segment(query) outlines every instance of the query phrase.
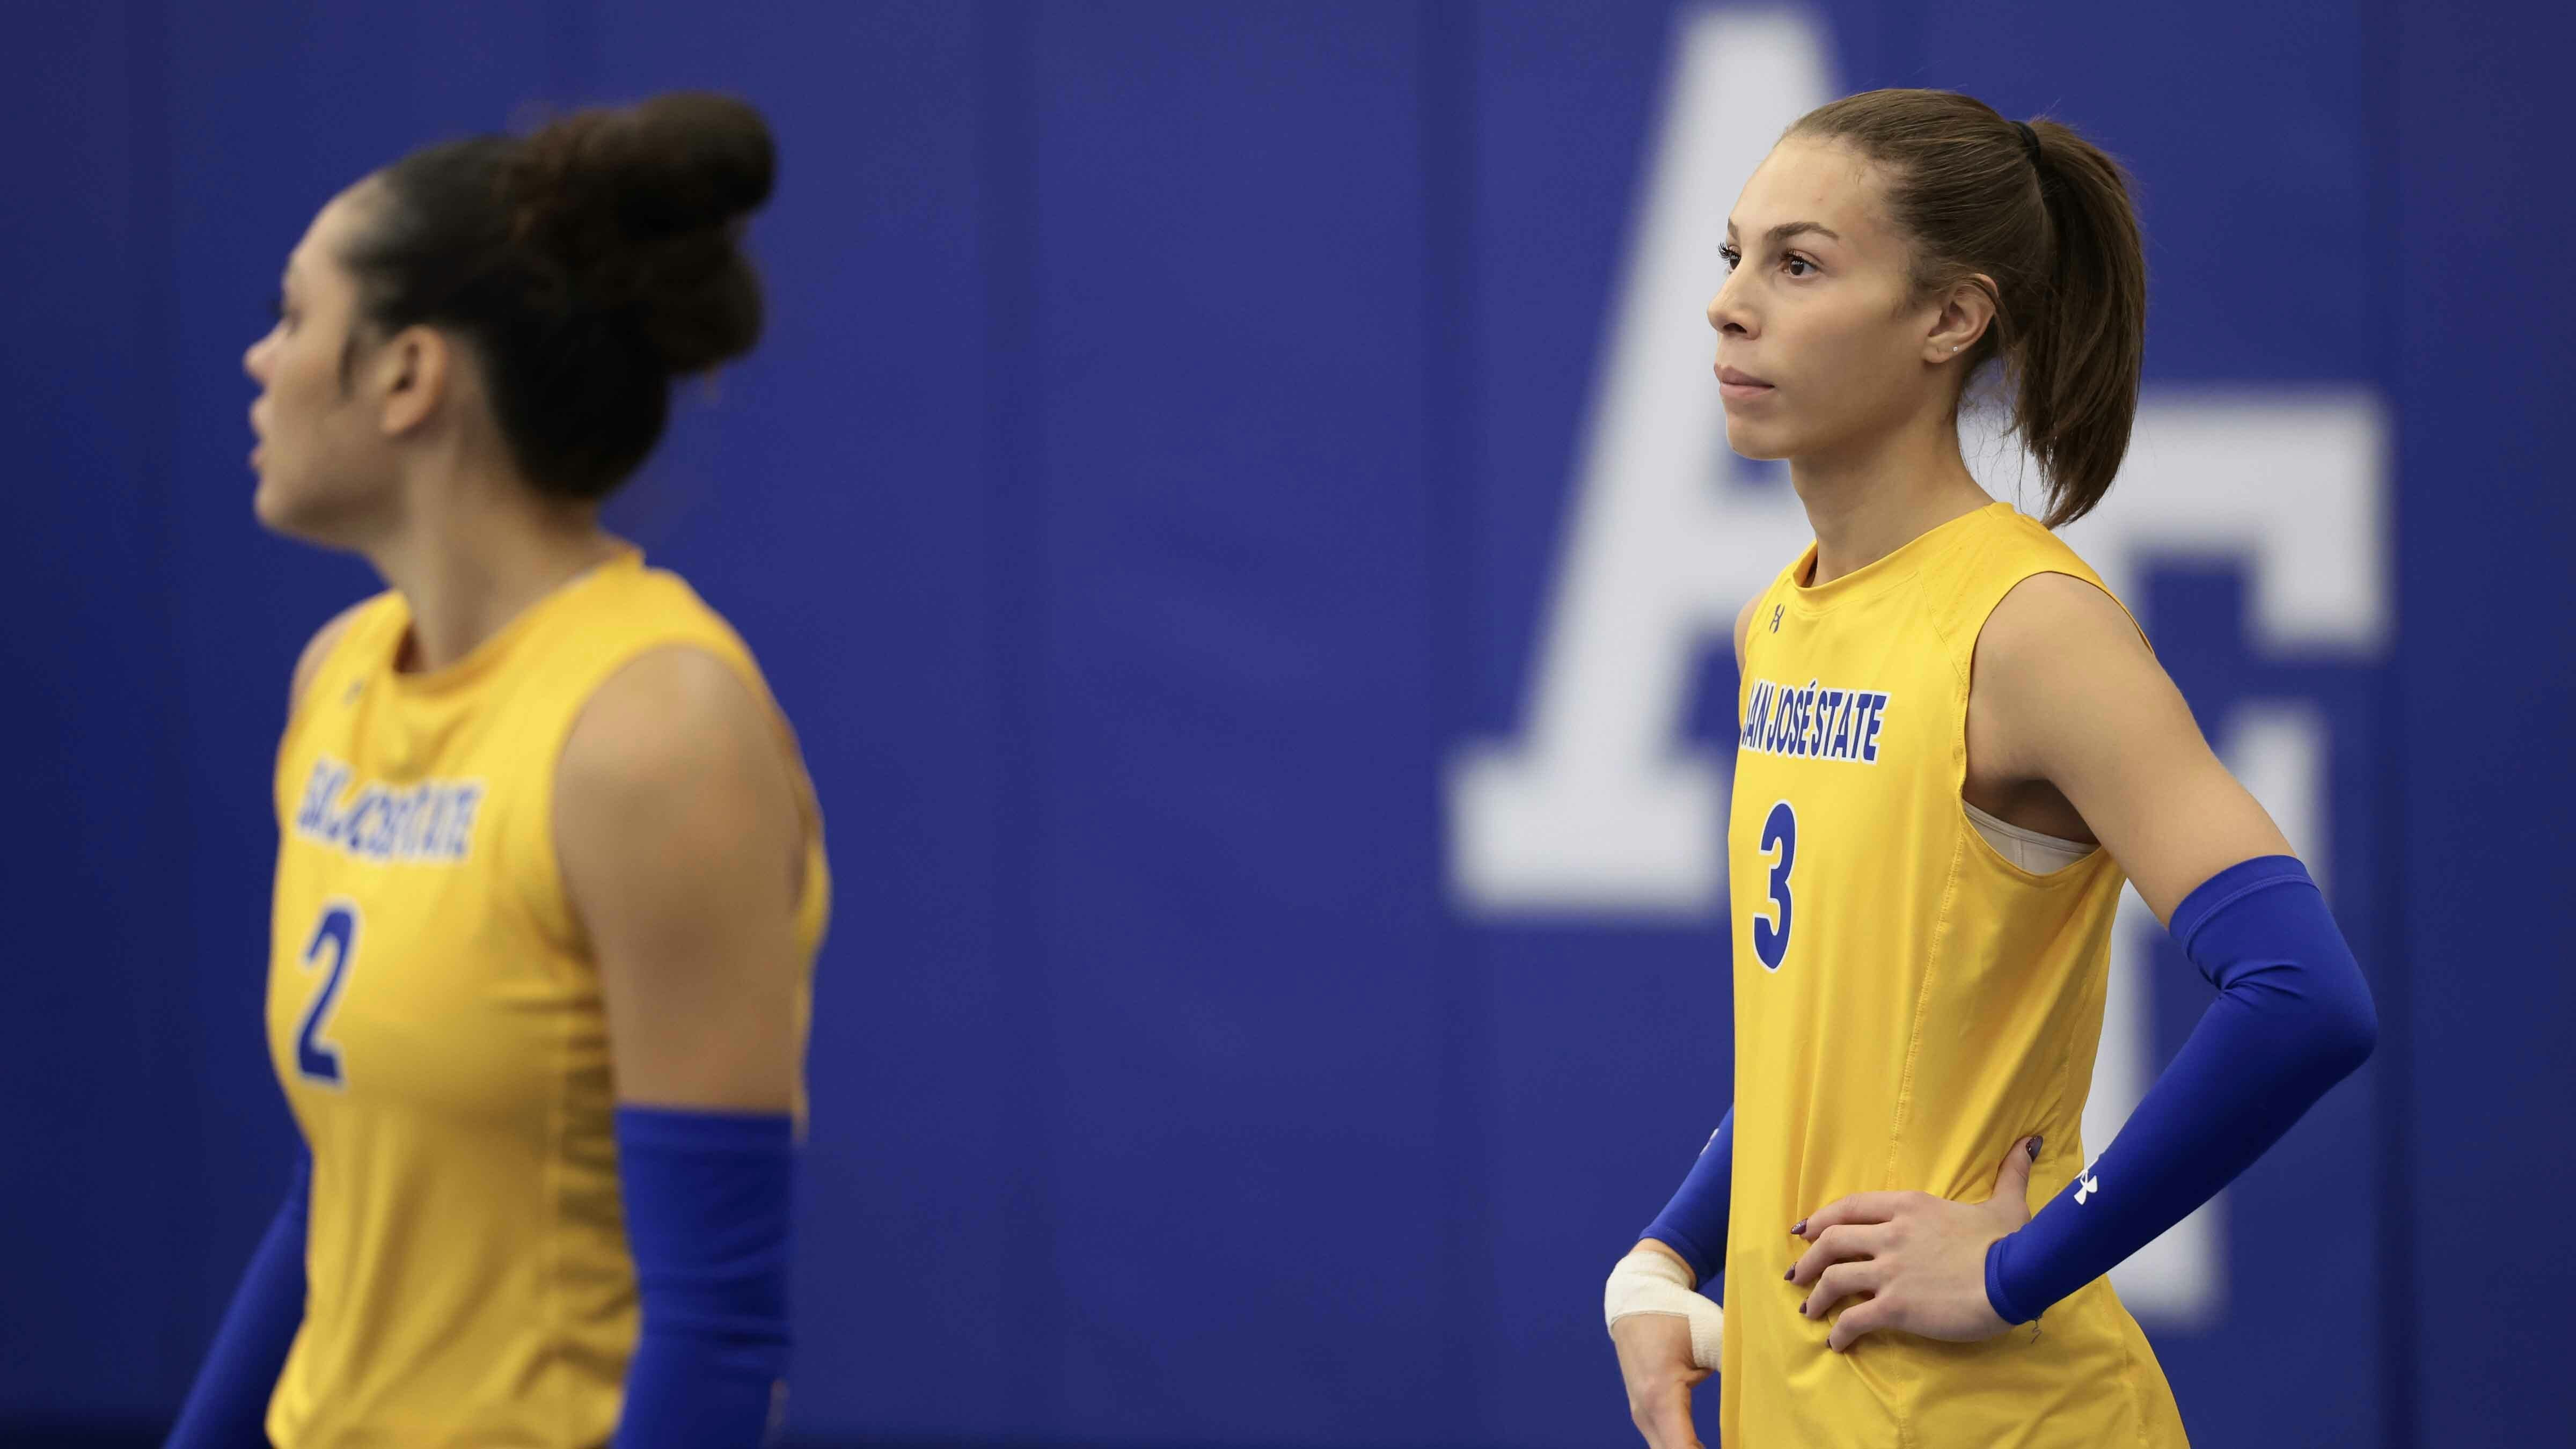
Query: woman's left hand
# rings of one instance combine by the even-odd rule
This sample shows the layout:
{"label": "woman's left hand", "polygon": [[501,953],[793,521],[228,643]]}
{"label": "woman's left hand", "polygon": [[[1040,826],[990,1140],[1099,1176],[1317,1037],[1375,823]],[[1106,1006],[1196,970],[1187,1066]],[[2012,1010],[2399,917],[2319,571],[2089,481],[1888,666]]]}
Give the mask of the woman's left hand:
{"label": "woman's left hand", "polygon": [[1838,1353],[1866,1334],[1891,1328],[1935,1339],[1966,1342],[1994,1337],[2010,1327],[1993,1309],[1986,1290],[1985,1263],[1989,1245],[2028,1222],[2027,1183],[2041,1141],[2029,1137],[2008,1152],[1991,1197],[1978,1205],[1961,1203],[1918,1192],[1871,1192],[1837,1199],[1791,1230],[1812,1246],[1789,1271],[1788,1279],[1811,1290],[1800,1312],[1820,1320],[1846,1297],[1861,1296],[1834,1324],[1827,1343]]}

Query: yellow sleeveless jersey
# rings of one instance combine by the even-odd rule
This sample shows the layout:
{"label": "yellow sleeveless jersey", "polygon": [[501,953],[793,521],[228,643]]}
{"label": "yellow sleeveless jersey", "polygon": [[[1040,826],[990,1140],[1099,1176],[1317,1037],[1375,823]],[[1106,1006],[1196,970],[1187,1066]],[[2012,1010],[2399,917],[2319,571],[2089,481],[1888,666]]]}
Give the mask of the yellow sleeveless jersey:
{"label": "yellow sleeveless jersey", "polygon": [[390,592],[361,606],[290,711],[275,780],[280,833],[267,1020],[272,1059],[312,1155],[305,1317],[271,1401],[266,1429],[281,1449],[375,1446],[597,1446],[612,1434],[640,1318],[616,1175],[611,1054],[597,971],[558,871],[551,825],[555,762],[579,711],[607,677],[649,649],[687,645],[725,660],[769,706],[795,771],[808,831],[799,935],[808,977],[829,900],[818,813],[788,730],[744,644],[684,583],[626,551],[548,594],[454,666],[419,675],[393,668],[411,623],[406,601]]}
{"label": "yellow sleeveless jersey", "polygon": [[2110,929],[2124,878],[2105,850],[2041,877],[1998,856],[1963,813],[1971,654],[1989,612],[2021,579],[2048,571],[2101,581],[2067,546],[2002,502],[1944,524],[1848,576],[1811,588],[1812,547],[1757,600],[1746,643],[1729,843],[1736,1076],[1720,1438],[1727,1446],[2108,1446],[2157,1449],[2186,1443],[2169,1387],[2141,1331],[2102,1279],[1999,1338],[1960,1345],[1884,1330],[1837,1354],[1826,1348],[1830,1322],[1800,1315],[1805,1292],[1782,1276],[1805,1248],[1788,1231],[1805,1214],[1854,1192],[1914,1189],[1965,1202],[1986,1199],[2009,1148],[2026,1134],[2046,1137],[2029,1186],[2034,1211],[2088,1161],[2079,1130],[2102,1024]]}

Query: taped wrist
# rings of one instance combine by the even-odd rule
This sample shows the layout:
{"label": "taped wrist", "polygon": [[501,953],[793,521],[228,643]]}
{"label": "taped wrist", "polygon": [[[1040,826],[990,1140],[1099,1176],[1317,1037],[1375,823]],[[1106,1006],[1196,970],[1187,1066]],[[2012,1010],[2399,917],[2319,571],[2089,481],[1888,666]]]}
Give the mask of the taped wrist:
{"label": "taped wrist", "polygon": [[1693,1289],[1689,1268],[1667,1256],[1650,1250],[1636,1250],[1617,1262],[1605,1283],[1604,1302],[1605,1327],[1614,1328],[1621,1319],[1638,1314],[1668,1314],[1685,1318],[1689,1324],[1694,1365],[1712,1371],[1719,1367],[1724,1315],[1719,1305]]}

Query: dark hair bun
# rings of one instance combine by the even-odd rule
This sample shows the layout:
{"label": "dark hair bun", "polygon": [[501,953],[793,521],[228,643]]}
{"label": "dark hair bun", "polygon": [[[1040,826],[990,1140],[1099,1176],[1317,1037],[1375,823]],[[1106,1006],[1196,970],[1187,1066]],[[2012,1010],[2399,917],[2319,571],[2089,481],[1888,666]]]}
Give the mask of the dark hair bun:
{"label": "dark hair bun", "polygon": [[674,92],[622,107],[591,109],[564,116],[518,142],[503,172],[512,241],[541,257],[563,287],[558,302],[571,313],[622,318],[671,376],[696,373],[751,350],[761,333],[762,311],[759,283],[739,245],[741,222],[769,198],[775,178],[775,145],[760,112],[738,98],[703,92]]}
{"label": "dark hair bun", "polygon": [[572,113],[523,138],[482,136],[432,145],[408,154],[379,173],[380,200],[346,250],[367,322],[385,335],[419,324],[449,327],[472,341],[486,372],[496,420],[529,481],[549,496],[592,501],[611,493],[647,457],[667,422],[670,381],[746,353],[760,337],[763,311],[760,284],[740,246],[744,219],[772,193],[776,154],[767,125],[749,104],[718,95],[676,92],[633,105]]}

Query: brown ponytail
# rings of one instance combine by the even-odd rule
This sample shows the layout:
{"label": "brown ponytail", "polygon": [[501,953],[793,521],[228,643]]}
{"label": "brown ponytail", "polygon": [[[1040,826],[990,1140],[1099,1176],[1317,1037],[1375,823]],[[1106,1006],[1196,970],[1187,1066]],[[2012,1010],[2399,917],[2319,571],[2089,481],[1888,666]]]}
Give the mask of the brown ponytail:
{"label": "brown ponytail", "polygon": [[2061,123],[2039,119],[2022,128],[1971,97],[1933,90],[1878,90],[1849,97],[1810,112],[1786,134],[1842,142],[1887,169],[1890,214],[1914,242],[1914,286],[1926,297],[1980,274],[1994,279],[1996,316],[1967,361],[2002,360],[2011,381],[2012,425],[2040,465],[2048,496],[2047,526],[2058,528],[2089,512],[2107,492],[2129,445],[2142,369],[2145,313],[2145,260],[2124,172],[2111,157]]}

